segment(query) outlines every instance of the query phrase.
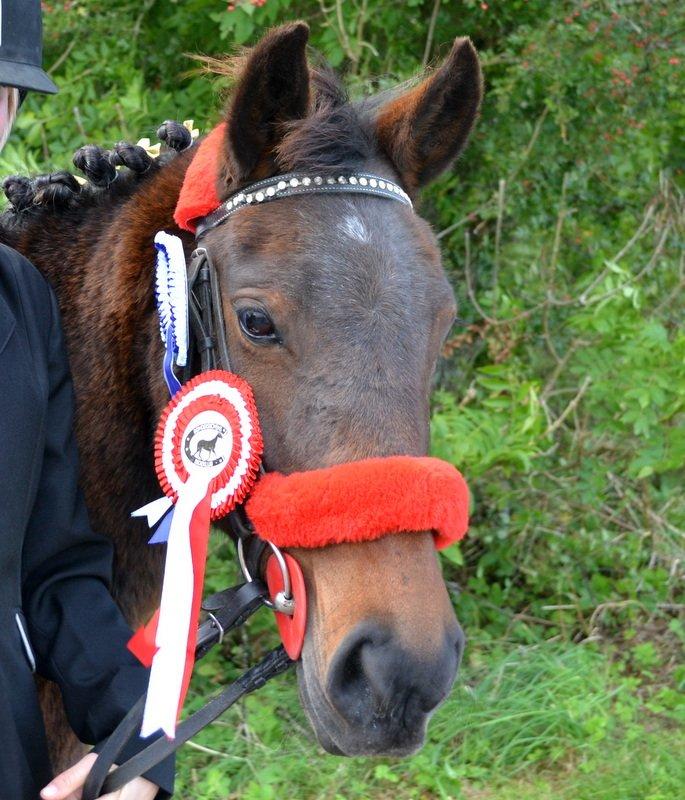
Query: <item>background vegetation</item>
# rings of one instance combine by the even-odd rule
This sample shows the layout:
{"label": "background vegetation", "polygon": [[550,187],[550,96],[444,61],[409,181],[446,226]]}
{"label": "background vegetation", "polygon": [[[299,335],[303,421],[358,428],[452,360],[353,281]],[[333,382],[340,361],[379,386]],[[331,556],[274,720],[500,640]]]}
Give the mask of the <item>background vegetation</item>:
{"label": "background vegetation", "polygon": [[[192,119],[205,131],[218,117],[218,86],[196,72],[184,53],[218,54],[255,40],[268,25],[299,17],[311,22],[314,46],[346,74],[353,94],[372,92],[412,76],[444,55],[455,35],[470,34],[482,54],[488,89],[478,130],[455,170],[424,193],[421,211],[436,227],[460,303],[461,321],[447,345],[436,388],[433,418],[433,451],[457,464],[469,478],[474,500],[472,531],[463,546],[445,552],[445,572],[470,642],[460,683],[431,726],[428,747],[407,761],[342,760],[320,754],[302,717],[292,676],[277,681],[206,731],[180,755],[179,797],[263,800],[286,796],[333,798],[627,798],[657,800],[684,796],[683,533],[685,526],[685,335],[683,331],[685,129],[683,15],[679,3],[654,0],[489,0],[250,0],[67,0],[45,3],[46,63],[62,91],[56,98],[29,97],[1,164],[3,173],[63,168],[79,144],[151,136],[163,118]],[[245,639],[226,643],[236,665],[245,664],[276,641],[266,614]],[[201,664],[193,702],[230,676],[235,668],[220,654]],[[216,541],[208,581],[217,587],[227,584],[228,545]]]}

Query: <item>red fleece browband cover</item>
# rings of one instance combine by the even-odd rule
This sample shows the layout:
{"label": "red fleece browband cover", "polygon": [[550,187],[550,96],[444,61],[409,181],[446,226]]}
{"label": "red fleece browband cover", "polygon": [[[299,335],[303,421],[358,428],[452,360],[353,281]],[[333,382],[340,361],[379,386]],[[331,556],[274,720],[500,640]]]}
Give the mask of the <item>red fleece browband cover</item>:
{"label": "red fleece browband cover", "polygon": [[219,172],[220,156],[224,143],[226,124],[221,122],[198,144],[196,153],[187,170],[174,214],[174,220],[180,228],[194,233],[196,229],[194,221],[211,213],[219,207],[221,200],[218,195],[216,183]]}
{"label": "red fleece browband cover", "polygon": [[388,534],[406,531],[434,531],[436,548],[441,549],[462,538],[467,531],[469,499],[468,488],[461,474],[450,463],[431,457],[394,456],[346,463],[328,468],[288,475],[268,473],[258,481],[246,505],[248,515],[258,535],[279,547],[296,547],[315,548],[337,543],[373,540]]}

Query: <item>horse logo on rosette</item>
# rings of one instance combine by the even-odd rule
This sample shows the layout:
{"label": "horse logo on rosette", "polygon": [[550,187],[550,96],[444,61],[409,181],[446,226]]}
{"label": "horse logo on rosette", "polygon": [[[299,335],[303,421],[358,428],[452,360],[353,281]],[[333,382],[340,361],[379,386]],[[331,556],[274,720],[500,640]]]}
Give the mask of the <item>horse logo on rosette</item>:
{"label": "horse logo on rosette", "polygon": [[229,454],[231,437],[227,427],[215,420],[207,420],[188,428],[185,436],[183,445],[186,458],[194,465],[201,468],[213,468],[224,464]]}
{"label": "horse logo on rosette", "polygon": [[214,455],[216,448],[216,444],[218,440],[223,434],[220,430],[212,440],[199,440],[197,443],[196,457],[204,450],[210,455]]}

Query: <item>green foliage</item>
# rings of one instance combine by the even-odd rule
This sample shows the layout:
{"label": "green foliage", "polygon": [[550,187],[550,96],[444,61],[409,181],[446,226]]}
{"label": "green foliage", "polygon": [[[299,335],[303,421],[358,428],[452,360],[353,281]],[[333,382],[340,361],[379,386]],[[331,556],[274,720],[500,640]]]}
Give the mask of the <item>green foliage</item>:
{"label": "green foliage", "polygon": [[[446,53],[454,36],[469,34],[480,50],[486,78],[486,96],[478,129],[456,168],[423,194],[421,211],[435,226],[464,320],[447,343],[434,398],[432,451],[463,469],[473,493],[473,523],[468,539],[444,553],[444,566],[459,614],[471,638],[464,679],[431,727],[429,746],[408,762],[342,761],[317,754],[297,701],[292,677],[269,686],[197,740],[216,753],[187,749],[181,759],[181,797],[262,799],[282,796],[337,798],[626,798],[664,800],[682,791],[683,670],[682,590],[685,434],[684,233],[685,103],[682,90],[685,53],[678,0],[616,2],[568,0],[441,0],[259,0],[66,0],[45,4],[46,59],[61,90],[56,98],[29,97],[2,160],[3,172],[64,168],[79,145],[151,136],[164,118],[191,119],[204,131],[219,117],[221,81],[211,82],[184,53],[220,54],[256,40],[268,26],[301,17],[311,22],[313,45],[345,73],[353,94],[378,91],[414,75]],[[251,626],[250,646],[236,642],[226,648],[240,666],[275,640],[267,617]],[[226,680],[238,668],[215,656],[199,667],[198,694]],[[224,555],[212,562],[209,583],[226,584]]]}
{"label": "green foliage", "polygon": [[[685,697],[682,692],[685,673],[682,668],[672,686],[659,686],[652,672],[663,665],[665,652],[652,641],[635,641],[608,654],[589,643],[569,648],[565,643],[543,642],[512,646],[509,642],[486,643],[475,630],[471,658],[457,687],[430,725],[428,743],[421,752],[406,760],[337,759],[319,752],[298,701],[294,675],[290,674],[270,684],[200,734],[183,754],[179,796],[208,800],[239,797],[260,800],[289,796],[335,800],[439,798],[498,800],[505,798],[557,798],[561,800],[677,798],[685,777],[680,751],[685,743],[682,732]],[[277,642],[266,612],[256,618],[249,639],[249,651],[239,637],[201,663],[188,705],[197,708],[208,694]],[[215,542],[209,566],[209,581],[212,588],[226,583],[227,544]],[[660,725],[672,726],[665,737]]]}

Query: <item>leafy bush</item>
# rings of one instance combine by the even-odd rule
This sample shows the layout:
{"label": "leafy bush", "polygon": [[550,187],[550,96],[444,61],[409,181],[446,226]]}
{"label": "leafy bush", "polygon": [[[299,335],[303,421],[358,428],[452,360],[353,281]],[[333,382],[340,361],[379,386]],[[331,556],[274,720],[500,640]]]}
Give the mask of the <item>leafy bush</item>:
{"label": "leafy bush", "polygon": [[[311,22],[314,46],[346,74],[352,93],[373,92],[410,77],[445,54],[453,37],[469,33],[480,50],[486,77],[486,96],[478,129],[456,169],[425,192],[420,208],[436,229],[460,303],[461,322],[446,345],[433,404],[433,452],[459,466],[470,480],[474,525],[466,542],[445,552],[444,563],[460,616],[471,636],[467,671],[475,696],[460,688],[434,726],[431,745],[405,767],[320,760],[320,771],[293,766],[293,758],[314,758],[311,748],[288,737],[288,764],[272,752],[293,727],[306,736],[293,693],[270,687],[229,743],[210,729],[202,742],[229,755],[189,754],[181,783],[196,796],[273,797],[284,776],[304,797],[460,797],[462,781],[497,781],[532,763],[543,771],[528,794],[519,784],[502,785],[492,797],[676,797],[671,749],[640,727],[642,714],[667,726],[682,717],[682,615],[685,429],[685,337],[683,333],[685,117],[682,22],[677,0],[550,1],[330,0],[64,0],[45,4],[46,60],[61,90],[56,98],[29,97],[3,159],[3,172],[68,167],[73,150],[88,140],[103,144],[150,135],[165,118],[193,118],[204,131],[218,118],[220,83],[212,84],[184,53],[218,54],[256,40],[267,26],[300,17]],[[225,663],[215,659],[202,666],[201,690],[231,674]],[[649,751],[639,771],[629,753],[638,737]],[[543,770],[562,761],[577,768],[548,780]],[[603,765],[591,752],[599,741],[617,761]],[[252,762],[253,745],[265,751],[272,767]],[[601,642],[603,655],[586,647]]]}

